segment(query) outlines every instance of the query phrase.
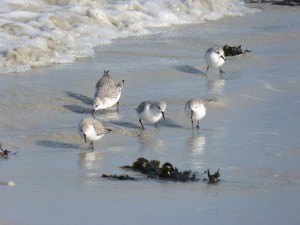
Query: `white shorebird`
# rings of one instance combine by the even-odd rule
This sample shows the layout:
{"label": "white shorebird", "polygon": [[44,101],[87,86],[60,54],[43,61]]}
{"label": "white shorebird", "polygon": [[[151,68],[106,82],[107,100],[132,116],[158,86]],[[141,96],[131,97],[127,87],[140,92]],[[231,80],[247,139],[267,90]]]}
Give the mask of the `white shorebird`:
{"label": "white shorebird", "polygon": [[165,117],[164,113],[166,109],[166,103],[163,101],[156,102],[148,101],[144,101],[135,109],[139,117],[139,121],[143,129],[145,129],[143,125],[142,120],[146,121],[148,123],[154,123],[157,129],[159,130],[157,123],[161,118],[162,116],[164,120],[165,118]]}
{"label": "white shorebird", "polygon": [[125,81],[123,80],[115,83],[112,78],[108,75],[109,70],[107,71],[104,70],[104,75],[99,80],[96,84],[96,92],[94,96],[93,106],[93,110],[92,114],[96,111],[102,109],[106,109],[111,107],[116,104],[117,104],[117,111],[119,108],[119,100],[121,96],[121,92]]}
{"label": "white shorebird", "polygon": [[208,66],[207,65],[207,69],[205,74],[206,76],[209,69],[209,67],[213,67],[221,69],[220,70],[220,72],[221,76],[224,72],[225,73],[221,68],[221,67],[226,61],[226,60],[223,49],[221,48],[216,48],[210,47],[205,54],[205,60]]}
{"label": "white shorebird", "polygon": [[92,118],[85,118],[79,122],[79,130],[81,135],[84,137],[85,142],[86,144],[88,139],[89,140],[91,141],[88,149],[94,149],[93,142],[98,140],[102,138],[103,136],[111,131],[111,129],[104,128],[102,124],[99,121]]}
{"label": "white shorebird", "polygon": [[193,121],[198,121],[197,123],[197,127],[199,130],[199,122],[206,114],[206,108],[204,104],[203,100],[199,99],[191,99],[186,102],[184,109],[186,116],[191,119],[192,124],[192,128],[194,128]]}

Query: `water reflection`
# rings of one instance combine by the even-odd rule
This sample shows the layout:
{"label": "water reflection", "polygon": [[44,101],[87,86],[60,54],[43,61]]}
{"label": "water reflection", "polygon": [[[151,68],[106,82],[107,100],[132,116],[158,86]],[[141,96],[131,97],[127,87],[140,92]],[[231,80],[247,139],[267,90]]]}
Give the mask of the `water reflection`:
{"label": "water reflection", "polygon": [[101,166],[101,162],[103,158],[103,153],[101,152],[95,151],[91,151],[93,152],[84,152],[79,154],[78,164],[83,168],[88,169],[99,169]]}
{"label": "water reflection", "polygon": [[192,167],[196,169],[201,169],[201,167],[205,164],[203,158],[204,154],[205,156],[206,141],[206,137],[202,136],[201,136],[199,131],[193,131],[192,136],[186,139],[186,148],[192,156],[191,158],[190,156]]}
{"label": "water reflection", "polygon": [[160,139],[155,135],[151,135],[142,133],[139,137],[140,145],[140,150],[143,151],[150,150],[158,152],[162,152],[163,148],[164,150],[165,145],[164,141]]}
{"label": "water reflection", "polygon": [[205,153],[206,141],[206,137],[200,135],[199,132],[193,132],[192,136],[188,138],[186,142],[187,148],[192,154],[196,156],[197,155],[204,155]]}
{"label": "water reflection", "polygon": [[224,93],[224,89],[226,84],[226,80],[222,79],[212,79],[206,78],[207,82],[206,86],[209,92],[210,92],[214,94],[222,94]]}
{"label": "water reflection", "polygon": [[95,112],[93,116],[96,119],[102,121],[116,120],[120,120],[121,117],[119,113],[116,109],[112,108],[113,109],[100,110]]}

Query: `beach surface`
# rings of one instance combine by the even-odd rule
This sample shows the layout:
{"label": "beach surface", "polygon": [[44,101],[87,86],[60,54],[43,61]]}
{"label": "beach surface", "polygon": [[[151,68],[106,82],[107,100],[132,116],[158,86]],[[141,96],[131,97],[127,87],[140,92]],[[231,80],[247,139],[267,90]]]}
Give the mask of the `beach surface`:
{"label": "beach surface", "polygon": [[[105,224],[196,224],[265,225],[300,224],[300,174],[300,122],[299,118],[300,106],[300,8],[277,6],[266,4],[255,4],[247,6],[261,8],[261,12],[240,17],[226,17],[221,20],[200,24],[166,27],[156,34],[115,40],[111,44],[97,47],[93,58],[83,58],[71,64],[62,64],[34,69],[29,72],[0,75],[0,138],[3,148],[18,153],[0,161],[0,225]],[[119,113],[114,108],[97,113],[93,116],[113,131],[94,144],[96,150],[90,151],[78,133],[78,124],[81,119],[92,116],[92,101],[97,80],[102,76],[104,70],[110,70],[111,77],[116,80],[126,80],[120,101]],[[199,173],[200,182],[179,182],[152,180],[138,173],[122,170],[121,166],[130,165],[139,157],[173,163],[179,170],[191,170]],[[206,66],[203,55],[210,46],[222,47],[226,44],[231,46],[240,45],[252,53],[228,58],[222,68],[226,73],[220,77],[216,68],[210,69],[208,76],[204,76]],[[163,100],[167,103],[166,120],[158,122],[159,133],[153,124],[145,124],[145,131],[141,130],[135,109],[143,100]],[[191,129],[190,119],[185,116],[183,109],[186,100],[197,97],[204,98],[207,106],[207,115],[200,122],[200,129]],[[206,177],[205,170],[216,171],[219,167],[221,175],[220,182],[211,185],[201,180]],[[102,174],[127,174],[136,177],[137,181],[120,181],[101,178]],[[16,186],[2,185],[9,181],[15,182]]]}

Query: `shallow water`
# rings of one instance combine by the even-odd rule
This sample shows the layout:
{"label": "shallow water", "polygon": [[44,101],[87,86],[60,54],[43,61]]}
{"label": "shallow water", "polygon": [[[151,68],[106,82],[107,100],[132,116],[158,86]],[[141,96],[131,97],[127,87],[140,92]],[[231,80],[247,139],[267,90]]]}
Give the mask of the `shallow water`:
{"label": "shallow water", "polygon": [[[16,156],[0,161],[0,181],[15,181],[16,187],[1,186],[0,198],[1,224],[125,224],[164,224],[299,224],[299,153],[299,88],[300,84],[298,63],[300,43],[299,8],[270,7],[258,14],[203,24],[168,28],[153,36],[124,39],[96,49],[95,58],[81,60],[71,65],[60,65],[53,67],[36,69],[30,72],[0,76],[1,93],[0,124],[1,140],[4,148],[18,152]],[[125,79],[125,84],[120,103],[120,111],[109,110],[95,115],[107,127],[114,130],[95,144],[95,151],[89,151],[77,133],[78,122],[84,117],[91,116],[91,99],[94,93],[94,86],[103,70],[111,69],[110,75],[117,80]],[[214,186],[204,182],[188,183],[165,182],[149,180],[135,173],[122,170],[120,166],[131,164],[138,157],[170,162],[181,170],[189,169],[199,172],[199,177],[208,167],[213,171],[220,167],[221,181]],[[244,48],[251,49],[252,53],[238,57],[230,57],[222,68],[226,73],[220,79],[217,69],[212,69],[207,79],[202,74],[206,67],[202,56],[208,47],[217,44],[240,45]],[[149,99],[167,101],[166,120],[158,123],[159,133],[153,125],[146,125],[146,131],[141,130],[134,109],[142,101]],[[207,116],[200,123],[201,129],[192,131],[190,121],[184,114],[183,108],[186,101],[193,97],[202,97],[207,101]],[[101,178],[102,173],[111,174],[127,173],[138,178],[138,181],[112,181]],[[273,23],[275,17],[278,24]]]}

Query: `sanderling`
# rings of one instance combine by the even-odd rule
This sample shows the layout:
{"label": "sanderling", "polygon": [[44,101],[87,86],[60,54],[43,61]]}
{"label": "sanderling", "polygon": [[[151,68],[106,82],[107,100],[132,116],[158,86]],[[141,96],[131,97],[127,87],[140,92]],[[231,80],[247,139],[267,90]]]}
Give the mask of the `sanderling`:
{"label": "sanderling", "polygon": [[164,120],[165,118],[165,117],[164,113],[166,109],[166,103],[163,101],[156,102],[148,101],[144,101],[135,109],[139,117],[139,121],[143,129],[145,129],[142,122],[142,119],[147,122],[150,123],[154,123],[157,129],[159,130],[157,124],[157,122],[162,116]]}
{"label": "sanderling", "polygon": [[113,79],[109,76],[109,71],[111,70],[104,70],[104,74],[103,75],[97,82],[95,88],[97,92],[97,90],[98,88],[109,84],[110,85],[114,84],[114,83]]}
{"label": "sanderling", "polygon": [[206,76],[210,66],[213,67],[217,67],[221,70],[220,71],[221,76],[224,72],[225,73],[221,68],[221,67],[226,61],[226,60],[223,49],[221,48],[217,49],[217,48],[210,47],[207,51],[205,55],[205,60],[208,66],[207,65],[207,69],[205,74]]}
{"label": "sanderling", "polygon": [[199,122],[206,114],[206,108],[204,104],[203,100],[199,99],[191,99],[187,101],[184,108],[185,113],[187,116],[187,117],[191,119],[192,124],[192,128],[194,128],[193,121],[193,120],[197,120],[198,121],[197,126],[198,130],[200,128],[199,126]]}
{"label": "sanderling", "polygon": [[121,96],[121,92],[125,81],[123,80],[115,83],[108,74],[109,70],[108,71],[104,71],[104,74],[102,78],[97,82],[96,87],[96,92],[94,96],[93,106],[93,110],[92,114],[96,111],[100,109],[106,109],[111,107],[116,104],[117,104],[117,111],[119,108],[119,100]]}
{"label": "sanderling", "polygon": [[94,149],[93,142],[98,140],[102,138],[104,134],[110,133],[111,129],[104,128],[102,124],[99,121],[92,118],[85,118],[79,122],[79,130],[81,135],[84,137],[85,142],[86,144],[88,139],[89,140],[91,141],[88,149]]}

